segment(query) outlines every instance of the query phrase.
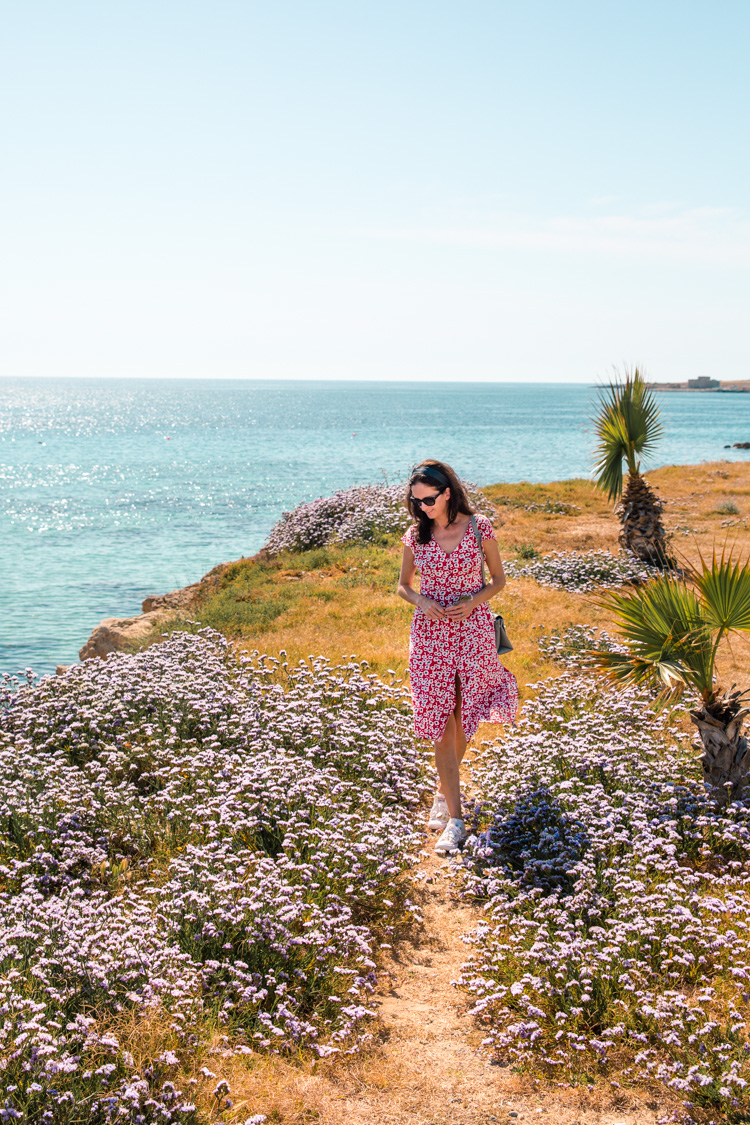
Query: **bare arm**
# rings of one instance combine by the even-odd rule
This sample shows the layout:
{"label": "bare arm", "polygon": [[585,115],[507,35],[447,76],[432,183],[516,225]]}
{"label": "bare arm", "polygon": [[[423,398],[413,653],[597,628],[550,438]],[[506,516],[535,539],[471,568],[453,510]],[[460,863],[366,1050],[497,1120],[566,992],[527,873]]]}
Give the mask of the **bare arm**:
{"label": "bare arm", "polygon": [[437,603],[415,590],[412,585],[416,572],[416,566],[413,553],[410,547],[404,545],[402,559],[401,568],[397,590],[398,595],[411,604],[415,605],[423,611],[427,617],[433,620],[441,620],[446,617],[447,611]]}
{"label": "bare arm", "polygon": [[464,619],[480,604],[488,601],[503,589],[506,584],[506,578],[500,556],[498,545],[495,539],[483,540],[482,547],[490,577],[490,581],[479,591],[469,598],[462,599],[456,606],[449,607],[446,611],[447,616],[453,619]]}
{"label": "bare arm", "polygon": [[482,546],[491,581],[487,583],[483,589],[472,597],[473,603],[477,605],[489,600],[502,590],[506,584],[506,579],[497,541],[493,539],[483,540]]}

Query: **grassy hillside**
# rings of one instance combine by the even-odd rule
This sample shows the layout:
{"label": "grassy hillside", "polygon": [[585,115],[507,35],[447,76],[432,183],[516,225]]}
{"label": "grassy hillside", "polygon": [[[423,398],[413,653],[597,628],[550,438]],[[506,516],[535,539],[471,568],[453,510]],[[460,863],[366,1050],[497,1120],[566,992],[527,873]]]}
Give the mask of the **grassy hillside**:
{"label": "grassy hillside", "polygon": [[[221,631],[240,647],[272,654],[284,649],[293,663],[315,652],[336,661],[352,654],[369,661],[374,671],[404,673],[408,659],[408,633],[412,610],[395,595],[401,551],[399,539],[393,535],[385,545],[344,544],[267,559],[257,556],[228,564],[214,588],[197,602],[188,614],[177,615],[154,631],[152,643],[174,628],[185,628],[188,617]],[[482,490],[497,507],[496,529],[503,560],[517,560],[558,551],[617,550],[618,523],[604,497],[587,481],[579,479],[547,484],[497,484]],[[750,477],[745,463],[718,462],[697,466],[670,466],[648,475],[666,502],[665,521],[673,536],[673,549],[692,559],[729,540],[745,551],[750,547]],[[522,687],[556,670],[540,653],[537,642],[541,630],[553,631],[573,623],[608,624],[590,596],[543,587],[531,580],[514,578],[492,605],[503,614],[516,650],[506,658]],[[750,643],[737,643],[723,666],[740,676],[750,654]]]}

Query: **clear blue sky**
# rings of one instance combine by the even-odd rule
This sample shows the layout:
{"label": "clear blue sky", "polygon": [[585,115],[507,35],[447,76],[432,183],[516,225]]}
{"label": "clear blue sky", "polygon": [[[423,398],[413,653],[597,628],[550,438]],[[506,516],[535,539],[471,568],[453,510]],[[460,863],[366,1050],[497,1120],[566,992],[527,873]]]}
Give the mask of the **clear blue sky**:
{"label": "clear blue sky", "polygon": [[750,378],[749,3],[523,1],[331,3],[327,0],[62,2],[4,4],[0,48],[2,143],[0,263],[0,375],[30,375],[595,381],[617,364],[641,362],[653,378]]}

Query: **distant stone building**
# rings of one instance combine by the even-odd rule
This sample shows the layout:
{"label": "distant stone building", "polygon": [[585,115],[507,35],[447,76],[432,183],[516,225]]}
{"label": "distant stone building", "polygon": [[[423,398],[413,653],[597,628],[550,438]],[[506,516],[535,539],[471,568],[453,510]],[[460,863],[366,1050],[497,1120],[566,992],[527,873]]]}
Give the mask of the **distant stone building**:
{"label": "distant stone building", "polygon": [[693,379],[689,379],[687,383],[688,389],[696,389],[700,390],[709,389],[716,389],[720,387],[720,381],[704,376]]}

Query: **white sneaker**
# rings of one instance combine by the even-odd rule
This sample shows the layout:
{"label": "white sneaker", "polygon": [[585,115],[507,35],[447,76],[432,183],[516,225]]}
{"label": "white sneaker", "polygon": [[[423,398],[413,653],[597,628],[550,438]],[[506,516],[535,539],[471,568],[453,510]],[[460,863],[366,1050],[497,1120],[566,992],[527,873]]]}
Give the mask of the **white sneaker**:
{"label": "white sneaker", "polygon": [[449,854],[457,851],[467,838],[467,834],[463,820],[451,818],[439,838],[435,846],[435,852],[438,854]]}
{"label": "white sneaker", "polygon": [[442,830],[447,826],[450,816],[445,797],[441,794],[437,793],[434,798],[427,824],[428,829]]}

